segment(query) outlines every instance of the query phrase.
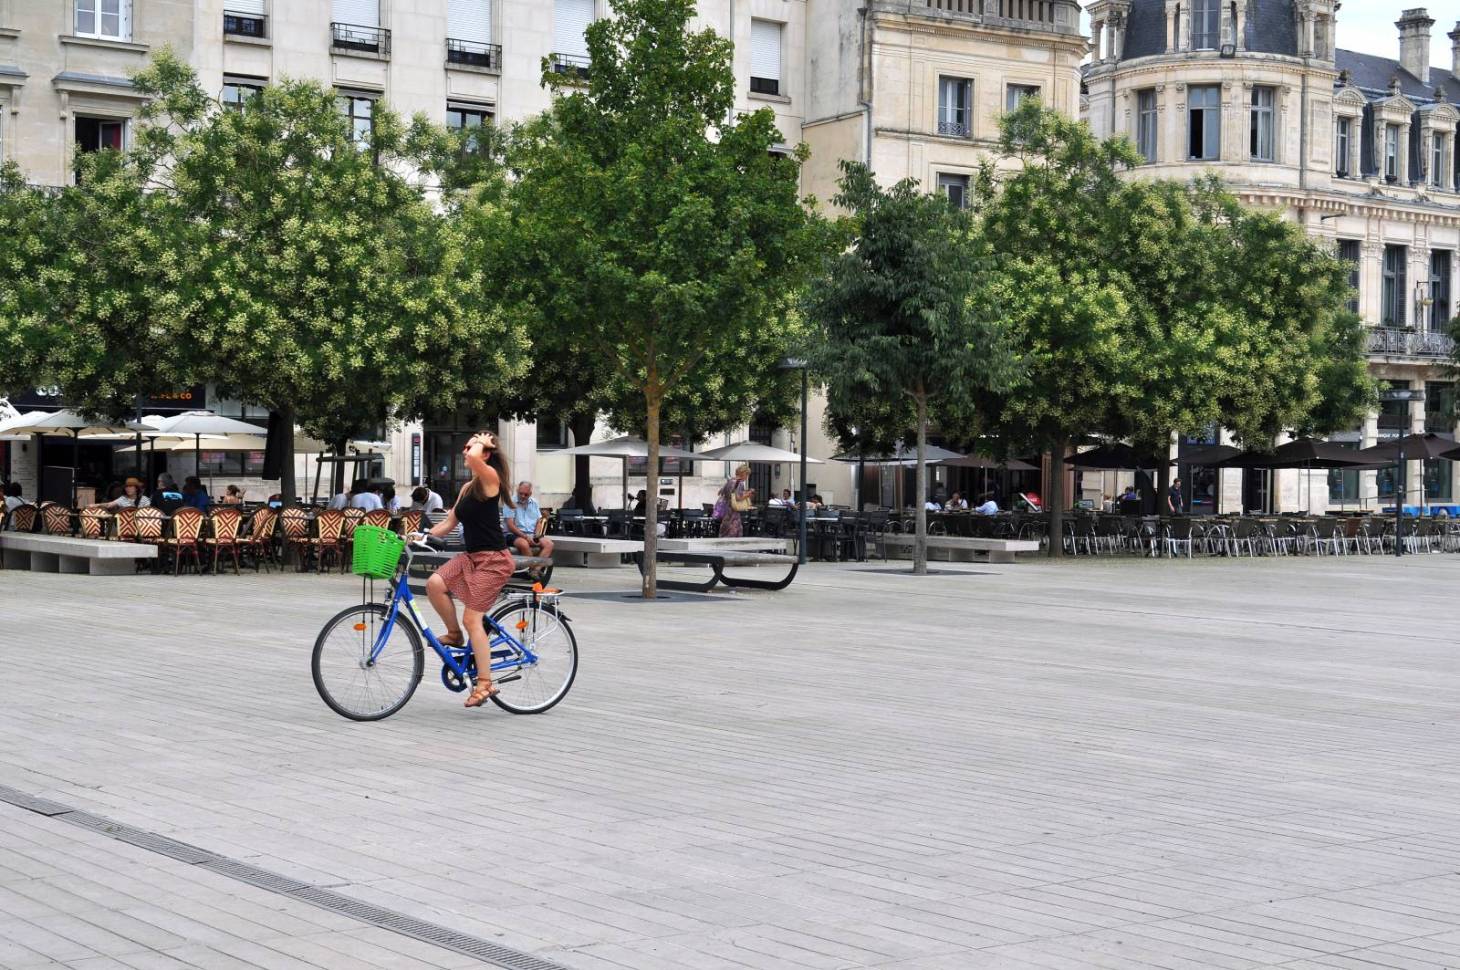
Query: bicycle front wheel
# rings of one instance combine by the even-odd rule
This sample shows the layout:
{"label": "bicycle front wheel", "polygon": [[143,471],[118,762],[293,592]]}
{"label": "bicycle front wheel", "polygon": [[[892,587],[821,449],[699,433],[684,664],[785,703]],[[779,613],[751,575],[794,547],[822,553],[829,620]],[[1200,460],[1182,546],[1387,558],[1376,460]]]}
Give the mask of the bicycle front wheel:
{"label": "bicycle front wheel", "polygon": [[561,701],[571,687],[576,675],[578,660],[576,640],[566,619],[554,604],[532,605],[526,602],[515,602],[499,607],[491,618],[505,631],[529,650],[535,659],[531,661],[514,647],[499,645],[493,648],[493,678],[500,691],[491,698],[502,709],[515,714],[533,714],[545,712]]}
{"label": "bicycle front wheel", "polygon": [[[420,636],[412,624],[398,616],[387,634],[385,629],[390,610],[382,603],[356,605],[340,612],[327,623],[317,638],[312,657],[312,674],[317,691],[328,706],[343,717],[359,721],[380,720],[393,714],[407,703],[422,678],[424,657]],[[386,641],[375,651],[383,636]]]}

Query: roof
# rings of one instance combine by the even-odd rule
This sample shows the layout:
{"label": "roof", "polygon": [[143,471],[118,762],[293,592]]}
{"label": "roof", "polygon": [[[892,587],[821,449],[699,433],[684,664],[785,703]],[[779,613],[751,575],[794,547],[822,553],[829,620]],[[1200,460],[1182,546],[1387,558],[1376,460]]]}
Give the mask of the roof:
{"label": "roof", "polygon": [[[1294,10],[1294,0],[1249,0],[1245,29],[1244,46],[1247,51],[1298,56],[1297,20]],[[1167,25],[1165,15],[1165,0],[1133,0],[1129,11],[1123,58],[1127,59],[1165,53],[1167,42]]]}
{"label": "roof", "polygon": [[1434,93],[1437,88],[1444,88],[1450,103],[1460,105],[1460,79],[1447,69],[1431,66],[1429,84],[1422,84],[1418,78],[1403,68],[1397,60],[1341,49],[1336,52],[1336,65],[1340,71],[1349,71],[1352,84],[1374,98],[1388,97],[1391,78],[1398,76],[1401,93],[1416,104],[1426,104],[1435,100]]}
{"label": "roof", "polygon": [[134,88],[133,82],[129,78],[70,71],[63,71],[53,77],[53,83],[64,84],[86,84],[126,89],[130,90]]}

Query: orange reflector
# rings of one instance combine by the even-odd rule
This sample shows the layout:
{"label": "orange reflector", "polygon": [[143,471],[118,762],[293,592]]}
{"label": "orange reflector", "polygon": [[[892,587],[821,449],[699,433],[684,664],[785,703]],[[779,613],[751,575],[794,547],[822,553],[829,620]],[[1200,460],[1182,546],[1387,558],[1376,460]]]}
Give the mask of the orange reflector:
{"label": "orange reflector", "polygon": [[543,590],[543,586],[540,581],[535,583],[532,587],[532,591],[536,593],[541,593]]}
{"label": "orange reflector", "polygon": [[528,627],[528,623],[525,619],[517,622],[516,627],[519,631],[526,630]]}
{"label": "orange reflector", "polygon": [[357,631],[364,631],[366,628],[366,624],[362,622],[354,624],[353,629]]}

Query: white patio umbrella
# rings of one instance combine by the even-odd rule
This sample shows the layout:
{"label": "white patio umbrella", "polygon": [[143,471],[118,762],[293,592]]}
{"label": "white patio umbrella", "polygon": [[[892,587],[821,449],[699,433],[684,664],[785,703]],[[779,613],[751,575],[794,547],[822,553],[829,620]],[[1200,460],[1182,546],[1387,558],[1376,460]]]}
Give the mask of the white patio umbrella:
{"label": "white patio umbrella", "polygon": [[[630,435],[605,441],[591,443],[553,452],[557,455],[619,458],[623,461],[622,489],[627,504],[627,465],[630,458],[648,458],[648,442]],[[661,444],[659,450],[660,458],[673,458],[683,461],[693,461],[699,459],[701,455]]]}
{"label": "white patio umbrella", "polygon": [[[800,453],[750,441],[743,441],[697,453],[697,457],[703,460],[718,460],[757,464],[799,464],[803,459]],[[823,460],[805,456],[804,461],[808,464],[822,464]],[[796,483],[801,489],[805,490],[805,481]],[[807,500],[810,496],[802,495],[802,501]]]}
{"label": "white patio umbrella", "polygon": [[102,420],[92,420],[68,409],[52,412],[34,411],[19,415],[0,424],[0,435],[69,434],[73,441],[72,453],[73,457],[72,504],[75,505],[76,491],[75,472],[79,465],[78,438],[83,435],[123,433],[129,429],[125,422],[109,423]]}

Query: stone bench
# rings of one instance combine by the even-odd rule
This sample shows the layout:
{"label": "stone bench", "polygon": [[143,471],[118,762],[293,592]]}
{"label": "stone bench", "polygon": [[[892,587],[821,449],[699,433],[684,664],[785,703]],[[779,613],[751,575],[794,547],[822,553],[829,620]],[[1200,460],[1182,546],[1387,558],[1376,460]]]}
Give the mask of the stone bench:
{"label": "stone bench", "polygon": [[148,544],[26,533],[0,532],[0,551],[6,569],[28,569],[32,571],[98,575],[118,575],[135,574],[138,560],[157,558],[157,546]]}
{"label": "stone bench", "polygon": [[[775,590],[785,589],[793,581],[799,568],[798,557],[786,554],[728,549],[694,551],[681,549],[665,549],[662,542],[655,557],[658,562],[671,565],[705,565],[710,567],[712,574],[708,580],[700,582],[659,578],[656,583],[660,588],[696,592],[709,592],[719,583],[732,588]],[[760,567],[765,566],[790,566],[786,575],[776,580],[762,580],[726,575],[725,570],[729,567]],[[642,576],[645,571],[645,554],[641,551],[634,556]],[[712,540],[668,540],[675,543],[703,542]],[[773,545],[784,540],[768,540]]]}
{"label": "stone bench", "polygon": [[[947,553],[947,561],[975,561],[975,554],[985,554],[985,561],[992,563],[1013,563],[1017,553],[1038,553],[1041,548],[1040,542],[1034,540],[1002,539],[947,536],[927,536],[927,544],[931,559],[933,550]],[[885,555],[890,556],[895,552],[897,558],[911,558],[916,537],[911,534],[883,534],[876,537],[875,541],[880,544]]]}
{"label": "stone bench", "polygon": [[743,551],[788,553],[792,546],[791,538],[742,537],[740,538],[680,538],[676,539],[660,538],[657,544],[658,550],[666,552],[702,552]]}
{"label": "stone bench", "polygon": [[617,567],[623,564],[622,556],[642,553],[643,542],[599,537],[588,537],[552,535],[553,547],[552,559],[557,565],[577,566],[591,568]]}

